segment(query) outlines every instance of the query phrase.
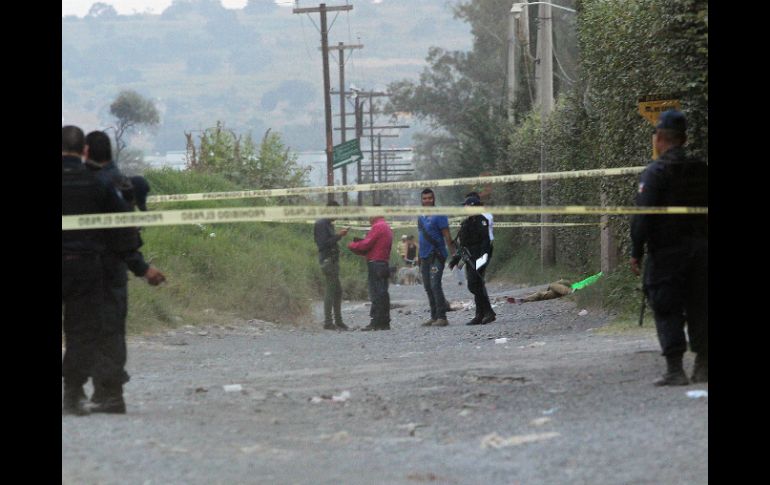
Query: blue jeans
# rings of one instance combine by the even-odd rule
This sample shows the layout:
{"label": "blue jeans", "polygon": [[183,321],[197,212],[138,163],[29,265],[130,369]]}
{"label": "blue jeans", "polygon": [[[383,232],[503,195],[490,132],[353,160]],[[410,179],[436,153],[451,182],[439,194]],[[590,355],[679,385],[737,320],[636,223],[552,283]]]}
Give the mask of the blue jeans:
{"label": "blue jeans", "polygon": [[446,319],[446,313],[447,305],[442,286],[442,280],[444,265],[434,254],[427,258],[420,260],[420,266],[424,288],[428,296],[430,308],[431,319]]}
{"label": "blue jeans", "polygon": [[385,326],[390,324],[390,303],[388,290],[389,270],[388,263],[384,261],[370,261],[368,264],[368,290],[371,303],[370,316],[372,326]]}

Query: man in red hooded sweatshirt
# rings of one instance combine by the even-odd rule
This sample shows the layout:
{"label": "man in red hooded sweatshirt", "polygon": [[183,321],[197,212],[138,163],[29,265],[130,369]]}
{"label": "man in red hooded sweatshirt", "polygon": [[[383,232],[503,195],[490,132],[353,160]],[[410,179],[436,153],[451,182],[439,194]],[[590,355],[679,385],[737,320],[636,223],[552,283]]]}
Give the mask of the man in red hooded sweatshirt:
{"label": "man in red hooded sweatshirt", "polygon": [[352,252],[366,257],[368,269],[368,290],[371,303],[370,315],[371,321],[368,326],[361,328],[362,331],[383,330],[390,330],[390,302],[388,290],[389,268],[389,262],[393,236],[392,230],[382,216],[372,216],[370,220],[371,228],[364,239],[351,242],[347,246]]}

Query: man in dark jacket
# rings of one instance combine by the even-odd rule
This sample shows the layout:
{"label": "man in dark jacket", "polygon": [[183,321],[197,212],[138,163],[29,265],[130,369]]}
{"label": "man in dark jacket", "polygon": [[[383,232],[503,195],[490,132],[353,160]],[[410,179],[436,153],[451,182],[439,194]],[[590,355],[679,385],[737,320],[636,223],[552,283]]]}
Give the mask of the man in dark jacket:
{"label": "man in dark jacket", "polygon": [[[348,233],[348,228],[344,228],[336,232],[333,223],[334,219],[328,218],[323,218],[316,221],[314,227],[314,237],[319,253],[319,261],[325,280],[324,315],[324,329],[333,330],[349,330],[343,322],[341,311],[341,304],[342,290],[339,275],[339,252],[338,241]],[[339,202],[331,201],[326,206],[339,206]],[[331,319],[334,313],[334,320]]]}
{"label": "man in dark jacket", "polygon": [[[691,351],[696,353],[692,382],[708,382],[708,216],[702,214],[680,215],[676,214],[648,215],[634,215],[631,222],[632,249],[630,263],[632,271],[638,276],[646,247],[648,255],[644,271],[643,287],[654,313],[658,337],[667,363],[667,370],[663,377],[655,382],[656,385],[685,385],[689,382],[683,368],[683,355],[688,347],[684,329],[686,323]],[[660,114],[654,138],[655,147],[660,157],[649,165],[641,175],[636,202],[637,206],[669,206],[708,207],[708,165],[701,161],[689,158],[682,147],[686,141],[686,119],[680,111],[670,110]]]}
{"label": "man in dark jacket", "polygon": [[[458,248],[458,252],[449,262],[450,269],[454,268],[462,259],[466,266],[466,276],[469,290],[473,293],[475,302],[475,316],[467,325],[487,324],[496,320],[496,315],[491,306],[485,285],[484,276],[489,260],[490,250],[489,227],[489,220],[482,214],[467,217],[462,223],[456,239]],[[465,199],[464,206],[480,206],[481,202],[478,197],[472,196]]]}
{"label": "man in dark jacket", "polygon": [[[119,254],[109,250],[103,255],[104,275],[103,280],[104,302],[104,319],[99,341],[96,366],[108,371],[111,378],[101,379],[94,376],[94,393],[90,399],[95,405],[91,408],[91,412],[118,413],[126,413],[122,387],[131,378],[125,370],[127,351],[125,339],[126,320],[128,308],[127,269],[136,276],[145,278],[148,283],[155,286],[166,280],[165,276],[156,268],[148,264],[139,250],[142,242],[137,228],[128,228],[136,234],[139,244],[135,250]],[[130,179],[123,175],[112,160],[111,145],[109,137],[103,131],[94,131],[85,136],[88,153],[87,165],[103,183],[111,185],[119,191],[131,210],[136,204],[136,194]]]}
{"label": "man in dark jacket", "polygon": [[146,204],[148,194],[151,189],[146,179],[141,176],[133,176],[129,178],[129,180],[132,187],[133,203],[140,211],[148,211]]}
{"label": "man in dark jacket", "polygon": [[[64,382],[64,391],[62,407],[63,414],[86,415],[90,411],[85,407],[83,386],[91,375],[96,380],[107,380],[115,377],[109,367],[95,366],[99,347],[99,338],[104,318],[104,295],[103,288],[104,270],[103,255],[108,251],[118,254],[125,254],[138,248],[139,242],[134,231],[121,229],[87,229],[62,231],[62,282],[63,324],[66,348],[62,363],[62,375]],[[128,211],[127,206],[113,187],[99,179],[82,164],[86,151],[85,138],[82,130],[74,126],[63,126],[62,131],[62,215],[93,214]]]}

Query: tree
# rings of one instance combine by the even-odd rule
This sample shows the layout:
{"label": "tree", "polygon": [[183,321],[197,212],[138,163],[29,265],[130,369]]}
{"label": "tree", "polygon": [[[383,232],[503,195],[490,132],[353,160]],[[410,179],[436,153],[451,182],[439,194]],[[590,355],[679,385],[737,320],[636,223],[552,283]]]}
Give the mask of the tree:
{"label": "tree", "polygon": [[460,176],[478,175],[479,171],[491,170],[501,153],[505,139],[502,135],[506,123],[505,88],[505,75],[507,15],[511,4],[510,0],[476,0],[455,7],[455,16],[470,22],[474,41],[471,52],[447,51],[438,47],[431,47],[426,60],[428,64],[417,83],[411,80],[397,81],[389,85],[390,101],[385,110],[390,113],[411,112],[419,119],[427,121],[434,131],[419,138],[416,146],[417,162],[427,175]]}
{"label": "tree", "polygon": [[119,162],[121,152],[125,149],[126,145],[125,137],[137,127],[143,125],[151,127],[158,125],[159,121],[159,113],[153,101],[132,90],[125,90],[120,92],[115,100],[110,106],[110,113],[116,118],[116,123],[113,128],[115,132],[115,162]]}
{"label": "tree", "polygon": [[262,189],[305,186],[309,168],[301,167],[297,164],[297,159],[282,142],[280,135],[267,130],[259,147],[255,144],[250,133],[244,136],[237,134],[219,120],[215,127],[206,129],[200,136],[199,144],[196,148],[190,133],[185,134],[188,141],[188,167],[193,170],[220,174],[242,187]]}
{"label": "tree", "polygon": [[118,14],[115,8],[111,5],[101,2],[97,2],[92,5],[89,10],[86,16],[88,18],[117,18]]}

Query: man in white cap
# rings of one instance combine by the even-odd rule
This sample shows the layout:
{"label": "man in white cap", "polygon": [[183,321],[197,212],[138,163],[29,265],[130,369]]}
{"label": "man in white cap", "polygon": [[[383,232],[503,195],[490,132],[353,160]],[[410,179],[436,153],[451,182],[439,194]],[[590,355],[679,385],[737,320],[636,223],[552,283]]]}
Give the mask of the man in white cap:
{"label": "man in white cap", "polygon": [[407,235],[403,234],[398,244],[397,245],[397,249],[399,256],[403,262],[405,260],[407,253]]}

